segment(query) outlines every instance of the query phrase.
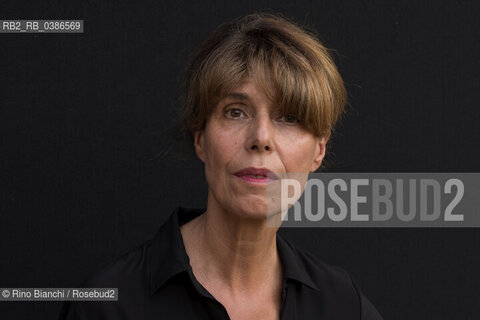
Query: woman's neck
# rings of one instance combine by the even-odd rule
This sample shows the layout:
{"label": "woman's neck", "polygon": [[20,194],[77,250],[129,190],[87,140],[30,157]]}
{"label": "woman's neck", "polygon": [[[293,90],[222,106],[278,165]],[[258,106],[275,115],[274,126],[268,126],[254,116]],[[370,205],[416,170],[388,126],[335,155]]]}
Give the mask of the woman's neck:
{"label": "woman's neck", "polygon": [[276,239],[276,228],[270,228],[266,226],[266,221],[262,219],[253,219],[228,212],[210,201],[206,212],[181,227],[182,236],[192,268],[197,279],[203,284],[209,286],[222,286],[222,290],[228,291],[230,295],[241,294],[258,294],[263,291],[270,292],[280,290],[282,276],[281,263],[277,252]]}

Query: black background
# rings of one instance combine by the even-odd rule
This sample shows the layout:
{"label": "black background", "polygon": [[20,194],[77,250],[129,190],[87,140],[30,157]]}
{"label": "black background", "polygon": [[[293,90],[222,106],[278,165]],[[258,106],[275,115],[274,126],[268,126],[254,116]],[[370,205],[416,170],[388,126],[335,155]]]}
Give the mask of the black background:
{"label": "black background", "polygon": [[[271,9],[317,29],[325,44],[336,50],[336,61],[347,85],[350,104],[332,142],[329,171],[346,172],[479,172],[479,103],[480,11],[476,1],[290,1],[192,1],[176,2],[154,1],[101,1],[52,2],[38,1],[27,4],[17,1],[0,1],[0,19],[85,19],[85,32],[81,34],[0,34],[0,163],[1,167],[0,220],[0,287],[74,287],[101,265],[150,238],[163,220],[177,206],[196,207],[205,205],[207,192],[201,161],[178,161],[167,134],[175,119],[180,76],[190,52],[219,24],[241,15],[264,9]],[[313,252],[326,262],[344,267],[356,277],[366,294],[386,319],[480,319],[480,229],[281,229],[282,234],[302,248]],[[2,302],[0,306],[0,319],[54,319],[60,307],[59,302]]]}

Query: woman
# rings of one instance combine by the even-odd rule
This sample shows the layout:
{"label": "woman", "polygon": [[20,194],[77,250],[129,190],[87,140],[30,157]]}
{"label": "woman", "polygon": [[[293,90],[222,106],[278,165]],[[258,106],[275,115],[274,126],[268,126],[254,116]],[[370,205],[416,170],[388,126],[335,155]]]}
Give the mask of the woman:
{"label": "woman", "polygon": [[205,173],[209,189],[206,209],[177,208],[156,234],[155,238],[100,270],[85,283],[85,287],[119,287],[119,302],[78,302],[62,309],[62,317],[72,319],[382,319],[346,271],[325,264],[312,255],[296,248],[277,234],[278,228],[268,227],[270,220],[278,218],[279,214],[267,201],[267,189],[288,173],[307,173],[316,171],[322,163],[330,134],[345,105],[346,95],[342,80],[328,52],[312,34],[284,18],[271,14],[252,14],[220,26],[199,48],[188,67],[185,100],[181,129],[189,133],[197,156],[205,164]]}

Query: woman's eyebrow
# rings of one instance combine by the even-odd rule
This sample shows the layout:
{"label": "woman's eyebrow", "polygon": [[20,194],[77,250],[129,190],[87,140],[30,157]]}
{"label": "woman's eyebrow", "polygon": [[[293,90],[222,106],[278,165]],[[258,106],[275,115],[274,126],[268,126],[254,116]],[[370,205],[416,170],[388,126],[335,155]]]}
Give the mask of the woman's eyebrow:
{"label": "woman's eyebrow", "polygon": [[243,93],[234,92],[230,92],[224,96],[222,100],[227,99],[235,99],[245,101],[250,101],[250,97],[247,94]]}

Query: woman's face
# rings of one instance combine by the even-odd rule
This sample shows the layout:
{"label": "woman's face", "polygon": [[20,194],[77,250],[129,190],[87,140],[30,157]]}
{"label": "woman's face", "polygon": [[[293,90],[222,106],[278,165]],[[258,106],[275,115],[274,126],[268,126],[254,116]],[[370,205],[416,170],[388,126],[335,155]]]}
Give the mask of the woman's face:
{"label": "woman's face", "polygon": [[264,168],[280,176],[284,176],[289,173],[313,172],[320,166],[325,153],[325,145],[328,138],[319,138],[304,130],[293,116],[281,115],[278,107],[272,103],[251,79],[246,79],[217,104],[207,122],[204,130],[194,133],[194,142],[197,155],[205,163],[205,172],[209,190],[209,201],[214,201],[214,205],[245,217],[264,218],[266,214],[266,191],[268,186],[276,182],[265,176]]}

